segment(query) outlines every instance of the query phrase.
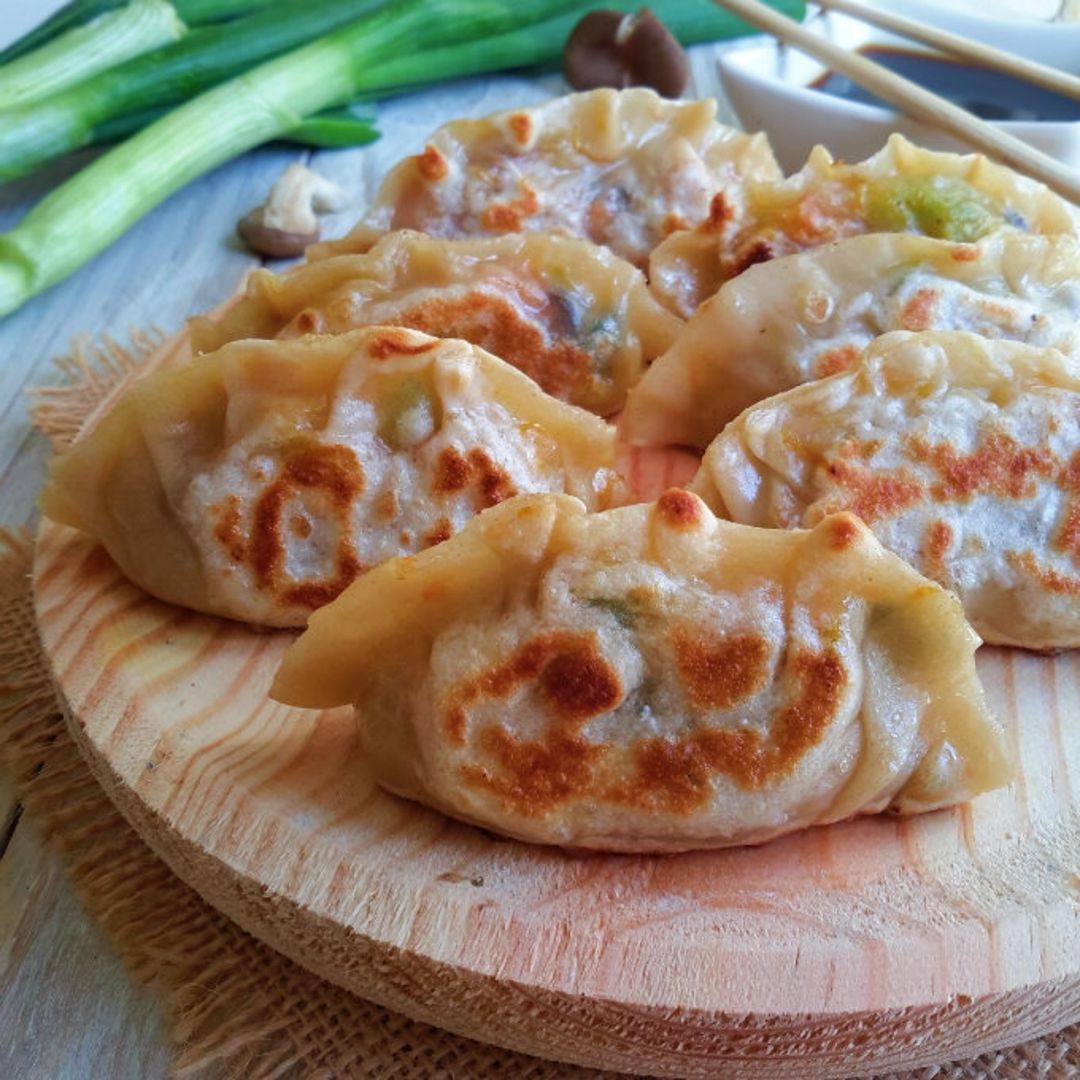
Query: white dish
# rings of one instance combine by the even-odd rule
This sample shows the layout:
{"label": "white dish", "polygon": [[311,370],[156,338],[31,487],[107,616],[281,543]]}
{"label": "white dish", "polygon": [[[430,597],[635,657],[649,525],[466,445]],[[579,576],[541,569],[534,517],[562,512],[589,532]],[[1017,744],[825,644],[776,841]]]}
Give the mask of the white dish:
{"label": "white dish", "polygon": [[[720,76],[726,95],[744,128],[768,132],[782,167],[788,172],[800,168],[814,144],[825,144],[836,157],[853,161],[865,158],[881,147],[890,132],[897,131],[931,149],[969,151],[971,146],[935,128],[909,119],[889,108],[865,104],[819,91],[810,86],[829,73],[825,65],[791,48],[772,40],[724,52],[719,59]],[[915,0],[893,0],[892,10],[1040,61],[1080,74],[1080,24],[1040,22],[979,16]],[[1080,168],[1080,120],[1070,121],[993,121],[993,125],[1016,136],[1069,165]],[[913,52],[933,53],[913,42],[837,14],[810,16],[805,26],[850,51],[872,45],[887,45]]]}

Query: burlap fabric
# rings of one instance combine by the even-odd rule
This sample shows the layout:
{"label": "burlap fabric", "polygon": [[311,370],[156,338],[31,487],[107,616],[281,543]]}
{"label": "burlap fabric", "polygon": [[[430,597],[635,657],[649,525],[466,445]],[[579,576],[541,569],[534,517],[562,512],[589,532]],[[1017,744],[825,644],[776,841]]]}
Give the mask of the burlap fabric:
{"label": "burlap fabric", "polygon": [[[151,853],[102,792],[79,755],[65,725],[36,639],[29,585],[32,545],[27,535],[0,534],[0,763],[13,781],[26,818],[65,863],[74,891],[91,918],[98,922],[133,979],[150,987],[158,998],[174,1050],[172,1072],[175,1077],[228,1078],[390,1077],[421,1080],[497,1077],[543,1080],[615,1077],[607,1073],[577,1069],[486,1046],[409,1019],[354,996],[322,980],[252,938],[203,901]],[[150,352],[156,340],[148,334],[127,351],[110,342],[84,347],[61,362],[65,384],[36,393],[35,420],[57,446],[67,444],[102,397]],[[1080,1024],[1057,1034],[970,1061],[919,1070],[890,1080],[1025,1080],[1029,1078],[1080,1076]]]}

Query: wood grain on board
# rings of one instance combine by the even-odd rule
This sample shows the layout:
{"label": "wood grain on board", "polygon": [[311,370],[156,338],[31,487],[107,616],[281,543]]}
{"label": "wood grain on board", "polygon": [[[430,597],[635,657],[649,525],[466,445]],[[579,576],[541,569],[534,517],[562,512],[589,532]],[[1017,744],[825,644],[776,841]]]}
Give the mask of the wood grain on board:
{"label": "wood grain on board", "polygon": [[[956,809],[907,819],[881,815],[808,831],[755,848],[654,857],[580,855],[503,840],[382,792],[367,771],[350,709],[317,713],[272,703],[266,693],[292,632],[263,632],[162,604],[127,582],[100,548],[73,531],[46,522],[40,534],[35,581],[40,628],[77,739],[102,785],[151,846],[190,884],[242,926],[315,972],[393,1009],[488,1042],[580,1064],[675,1076],[717,1076],[737,1060],[745,1077],[834,1076],[916,1066],[974,1054],[1059,1028],[1080,1017],[1080,835],[1076,804],[1080,778],[1080,655],[1047,658],[1007,649],[982,649],[978,661],[991,706],[1006,724],[1019,772],[1013,786]],[[643,495],[661,490],[685,462],[673,458],[635,463]],[[180,335],[154,359],[166,364],[184,353]]]}

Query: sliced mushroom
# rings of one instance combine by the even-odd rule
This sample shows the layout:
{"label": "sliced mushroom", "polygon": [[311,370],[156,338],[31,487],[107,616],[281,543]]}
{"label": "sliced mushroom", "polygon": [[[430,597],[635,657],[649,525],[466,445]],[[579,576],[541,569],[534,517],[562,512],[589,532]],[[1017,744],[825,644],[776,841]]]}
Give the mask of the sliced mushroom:
{"label": "sliced mushroom", "polygon": [[316,211],[335,211],[348,204],[348,196],[343,189],[302,165],[295,163],[290,165],[272,187],[265,204],[252,210],[239,221],[237,228],[239,236],[252,251],[273,258],[285,258],[299,255],[320,236]]}
{"label": "sliced mushroom", "polygon": [[646,7],[634,15],[608,10],[592,11],[583,17],[572,30],[563,52],[563,67],[566,80],[576,90],[586,90],[606,86],[621,88],[629,86],[649,86],[665,97],[680,97],[689,82],[689,61],[683,48],[663,23]]}

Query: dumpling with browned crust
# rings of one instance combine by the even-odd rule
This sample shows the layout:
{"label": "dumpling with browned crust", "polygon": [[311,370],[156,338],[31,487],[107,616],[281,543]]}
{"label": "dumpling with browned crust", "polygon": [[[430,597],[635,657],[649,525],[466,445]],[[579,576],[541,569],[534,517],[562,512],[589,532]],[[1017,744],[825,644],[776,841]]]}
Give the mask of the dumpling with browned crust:
{"label": "dumpling with browned crust", "polygon": [[549,397],[517,370],[464,341],[439,339],[401,328],[371,328],[336,337],[234,342],[218,351],[144,377],[72,448],[53,460],[41,507],[49,517],[95,536],[130,579],[158,597],[193,609],[269,626],[302,626],[312,610],[334,598],[358,575],[393,556],[424,550],[447,539],[483,510],[521,492],[569,492],[596,510],[611,504],[621,487],[614,469],[614,430],[598,417]]}
{"label": "dumpling with browned crust", "polygon": [[749,408],[711,444],[692,486],[716,511],[746,524],[786,528],[811,527],[832,513],[850,510],[866,522],[885,546],[958,595],[975,630],[989,642],[1044,650],[1080,646],[1080,366],[1053,350],[959,332],[891,333],[875,340],[851,370],[789,391]]}
{"label": "dumpling with browned crust", "polygon": [[759,842],[799,828],[888,809],[908,814],[956,803],[1008,781],[1002,734],[986,711],[973,660],[977,642],[955,598],[886,551],[852,515],[831,516],[811,532],[762,531],[717,520],[697,496],[672,488],[657,501],[590,515],[573,497],[525,495],[486,512],[440,548],[380,566],[311,618],[308,630],[286,654],[272,694],[288,704],[317,707],[354,703],[361,725],[367,764],[384,787],[469,822],[521,839],[578,848],[651,853]]}
{"label": "dumpling with browned crust", "polygon": [[671,235],[652,255],[649,266],[651,288],[670,309],[686,318],[727,280],[757,263],[866,232],[906,232],[959,242],[974,242],[1000,229],[1047,235],[1062,233],[1077,236],[1079,217],[1076,208],[1037,182],[981,155],[927,151],[894,133],[880,152],[857,164],[835,161],[824,147],[815,147],[802,170],[783,180],[750,183],[744,191],[744,204],[736,213],[721,206],[700,226]]}
{"label": "dumpling with browned crust", "polygon": [[742,188],[749,179],[774,180],[782,176],[765,136],[745,134],[715,121],[715,100],[670,101],[643,87],[624,90],[601,89],[557,98],[537,107],[512,109],[483,118],[454,120],[436,131],[421,154],[405,159],[387,175],[366,217],[344,239],[315,246],[310,256],[366,251],[384,232],[407,228],[446,238],[536,232],[581,237],[606,246],[634,265],[644,267],[651,250],[672,231],[689,228],[707,217],[714,197],[720,192],[734,214],[742,204]]}
{"label": "dumpling with browned crust", "polygon": [[192,343],[196,351],[208,351],[240,337],[293,337],[306,333],[341,333],[367,325],[402,325],[441,337],[461,337],[491,352],[530,376],[548,393],[605,416],[618,410],[645,366],[670,345],[682,323],[653,299],[641,272],[606,249],[580,239],[531,233],[477,239],[439,240],[408,230],[388,234],[363,255],[343,255],[300,265],[279,276],[259,269],[248,280],[245,297],[219,317],[191,320]]}
{"label": "dumpling with browned crust", "polygon": [[631,392],[621,420],[622,436],[637,444],[684,444],[703,448],[746,407],[794,386],[846,370],[875,336],[894,330],[963,330],[1055,348],[1080,358],[1080,248],[1070,235],[1044,236],[1002,230],[975,244],[959,244],[899,232],[861,235],[755,266],[726,283],[698,309],[670,349],[653,364]]}

